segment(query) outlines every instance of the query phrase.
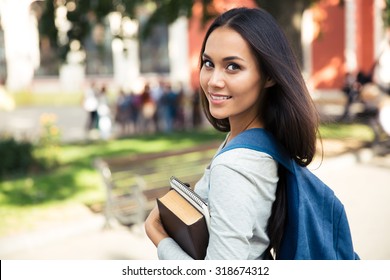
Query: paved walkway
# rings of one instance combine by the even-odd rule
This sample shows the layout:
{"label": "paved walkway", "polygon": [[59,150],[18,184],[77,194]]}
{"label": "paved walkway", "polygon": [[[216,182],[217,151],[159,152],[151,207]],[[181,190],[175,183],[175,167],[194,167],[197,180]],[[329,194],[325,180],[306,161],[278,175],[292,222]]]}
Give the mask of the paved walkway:
{"label": "paved walkway", "polygon": [[30,139],[35,139],[38,135],[40,127],[40,119],[43,114],[53,114],[56,118],[56,123],[61,132],[61,138],[64,142],[75,141],[80,141],[85,139],[86,135],[85,129],[87,121],[87,114],[81,107],[67,106],[40,106],[38,107],[20,107],[13,111],[12,112],[0,111],[0,133],[11,133],[18,137],[27,137]]}
{"label": "paved walkway", "polygon": [[[377,260],[381,259],[390,260],[390,205],[389,201],[390,197],[390,155],[383,157],[374,157],[371,149],[363,149],[355,153],[346,154],[333,158],[326,158],[318,170],[312,170],[315,174],[331,187],[344,205],[348,216],[355,248],[362,259],[366,259]],[[315,164],[311,164],[311,168],[315,168]]]}
{"label": "paved walkway", "polygon": [[140,260],[157,259],[156,251],[154,245],[149,241],[144,232],[143,225],[140,225],[129,228],[113,223],[111,228],[104,228],[104,219],[102,215],[91,214],[91,216],[75,223],[69,222],[55,228],[35,231],[0,239],[0,259],[21,259],[36,260],[69,259],[80,260],[84,259],[99,260]]}

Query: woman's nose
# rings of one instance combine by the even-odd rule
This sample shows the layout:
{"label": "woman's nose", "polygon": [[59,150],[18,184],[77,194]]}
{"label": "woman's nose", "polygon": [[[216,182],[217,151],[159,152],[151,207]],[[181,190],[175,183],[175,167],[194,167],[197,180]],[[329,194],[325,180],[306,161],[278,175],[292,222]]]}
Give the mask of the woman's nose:
{"label": "woman's nose", "polygon": [[221,71],[215,70],[214,70],[210,77],[208,84],[211,87],[224,87],[225,83],[223,77],[223,73]]}

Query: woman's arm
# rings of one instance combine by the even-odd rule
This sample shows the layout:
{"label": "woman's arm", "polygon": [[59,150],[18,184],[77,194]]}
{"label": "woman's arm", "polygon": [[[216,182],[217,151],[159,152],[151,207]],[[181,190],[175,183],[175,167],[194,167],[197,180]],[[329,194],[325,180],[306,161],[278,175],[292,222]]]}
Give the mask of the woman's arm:
{"label": "woman's arm", "polygon": [[154,244],[158,249],[158,253],[159,259],[170,259],[191,260],[192,258],[182,250],[178,244],[171,238],[167,234],[161,222],[158,207],[156,206],[151,212],[147,218],[145,222],[145,229],[146,233],[149,238]]}
{"label": "woman's arm", "polygon": [[164,228],[161,222],[161,221],[158,208],[156,205],[147,218],[145,222],[145,230],[147,235],[152,242],[157,247],[160,242],[165,238],[169,237]]}

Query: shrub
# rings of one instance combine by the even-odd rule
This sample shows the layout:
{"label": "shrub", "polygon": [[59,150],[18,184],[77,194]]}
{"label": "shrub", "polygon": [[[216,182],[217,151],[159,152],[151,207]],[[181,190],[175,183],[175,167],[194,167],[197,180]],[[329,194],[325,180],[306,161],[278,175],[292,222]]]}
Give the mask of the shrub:
{"label": "shrub", "polygon": [[53,114],[43,114],[40,119],[40,132],[38,140],[35,144],[27,140],[17,140],[13,137],[4,135],[0,135],[0,178],[9,177],[19,175],[25,175],[30,172],[34,172],[38,171],[51,169],[58,166],[58,155],[60,147],[60,139],[61,135],[60,131],[56,125],[56,116]]}
{"label": "shrub", "polygon": [[39,161],[41,166],[46,169],[50,169],[58,165],[58,156],[60,148],[61,133],[59,129],[56,124],[57,118],[55,114],[50,114],[46,113],[41,115],[40,120],[40,132],[38,141],[37,146],[37,151],[36,156]]}
{"label": "shrub", "polygon": [[35,161],[33,154],[33,144],[25,140],[19,141],[16,140],[12,137],[6,136],[2,136],[0,139],[0,178],[7,176],[11,176],[21,174],[26,174],[30,169],[34,165]]}

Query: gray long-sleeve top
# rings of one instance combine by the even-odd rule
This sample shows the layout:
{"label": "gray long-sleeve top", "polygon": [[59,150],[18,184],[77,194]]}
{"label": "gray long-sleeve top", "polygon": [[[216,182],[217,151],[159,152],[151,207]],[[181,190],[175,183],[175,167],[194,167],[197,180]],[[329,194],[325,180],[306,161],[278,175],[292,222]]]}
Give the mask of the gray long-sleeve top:
{"label": "gray long-sleeve top", "polygon": [[[277,170],[278,164],[268,154],[244,148],[238,148],[223,153],[214,158],[211,164],[195,187],[195,191],[208,203],[211,219],[209,232],[210,236],[206,259],[238,259],[242,260],[263,259],[265,251],[269,244],[269,239],[266,232],[267,223],[271,213],[272,204],[275,199],[275,193],[278,179]],[[182,260],[191,259],[172,238],[165,238],[158,244],[158,259],[177,259]]]}

